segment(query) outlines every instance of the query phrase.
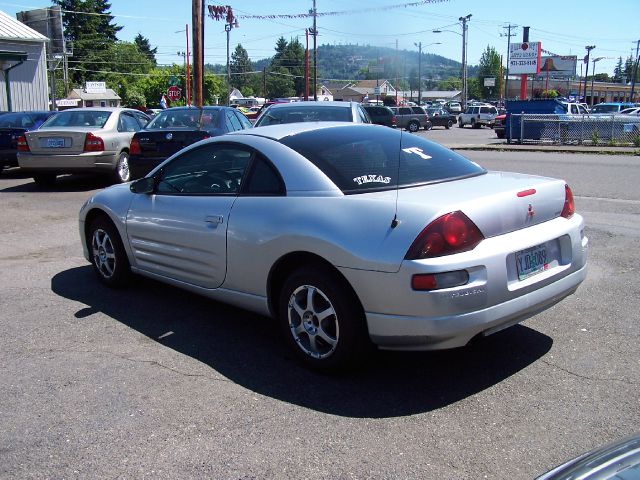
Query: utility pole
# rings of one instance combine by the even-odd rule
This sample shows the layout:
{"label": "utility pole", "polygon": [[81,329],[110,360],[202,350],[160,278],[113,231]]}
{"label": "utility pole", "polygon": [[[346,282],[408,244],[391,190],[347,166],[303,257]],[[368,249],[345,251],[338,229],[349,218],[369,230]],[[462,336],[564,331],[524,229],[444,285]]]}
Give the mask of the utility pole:
{"label": "utility pole", "polygon": [[413,44],[419,47],[419,56],[418,61],[419,59],[418,78],[418,99],[417,104],[420,105],[421,103],[421,67],[422,47],[422,43],[420,42],[417,44]]}
{"label": "utility pole", "polygon": [[472,15],[470,14],[463,17],[459,17],[459,19],[462,23],[462,85],[463,93],[462,91],[463,108],[467,109],[466,108],[468,98],[467,97],[468,93],[467,84],[467,63],[466,59],[467,41],[467,23],[470,19]]}
{"label": "utility pole", "polygon": [[509,25],[503,28],[507,29],[507,33],[500,36],[507,36],[508,40],[507,47],[507,52],[506,73],[504,85],[504,95],[505,99],[509,97],[508,88],[509,73],[510,55],[510,43],[511,37],[516,35],[515,33],[511,34],[511,30],[517,28],[517,26],[509,24]]}
{"label": "utility pole", "polygon": [[316,0],[313,0],[313,8],[311,12],[313,16],[313,25],[312,29],[313,41],[313,71],[314,69],[313,78],[313,89],[314,101],[317,101],[317,38],[317,19]]}
{"label": "utility pole", "polygon": [[305,93],[304,100],[307,101],[309,100],[309,30],[305,28],[305,37],[306,41],[305,52]]}
{"label": "utility pole", "polygon": [[[525,100],[527,96],[527,74],[521,74],[520,95],[520,99]],[[530,27],[523,27],[523,43],[529,43],[529,31]]]}
{"label": "utility pole", "polygon": [[203,70],[204,66],[203,45],[203,30],[204,4],[202,0],[192,0],[192,25],[193,53],[194,57],[193,62],[194,86],[194,102],[197,107],[203,107]]}
{"label": "utility pole", "polygon": [[635,43],[637,44],[636,49],[636,57],[633,71],[632,76],[631,88],[630,99],[631,102],[634,102],[634,95],[636,79],[638,72],[638,67],[640,58],[639,55],[640,44],[640,40],[639,40]]}
{"label": "utility pole", "polygon": [[586,69],[584,79],[584,95],[583,93],[584,100],[586,103],[587,84],[588,72],[590,53],[595,47],[597,46],[594,45],[590,46],[585,46],[586,51],[587,49],[587,54],[584,60],[584,63],[586,63]]}

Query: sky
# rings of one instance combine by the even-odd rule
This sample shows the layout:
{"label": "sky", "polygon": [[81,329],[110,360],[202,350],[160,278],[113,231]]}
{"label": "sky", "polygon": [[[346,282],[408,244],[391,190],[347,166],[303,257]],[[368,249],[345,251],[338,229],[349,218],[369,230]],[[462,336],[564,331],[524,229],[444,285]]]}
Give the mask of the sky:
{"label": "sky", "polygon": [[[493,46],[506,60],[507,42],[507,25],[517,25],[512,30],[512,42],[522,40],[522,27],[530,26],[530,41],[541,41],[543,50],[559,55],[577,55],[580,60],[586,55],[585,45],[595,45],[590,60],[597,58],[596,73],[612,73],[619,57],[635,56],[637,42],[640,38],[640,0],[538,0],[534,1],[498,0],[427,0],[423,1],[399,0],[316,0],[318,44],[360,44],[396,48],[417,51],[417,44],[421,42],[423,51],[462,61],[462,27],[458,18],[472,14],[468,26],[468,64],[477,64],[486,46]],[[205,5],[230,5],[240,25],[229,32],[231,53],[239,42],[245,48],[253,61],[273,56],[276,39],[283,37],[288,40],[296,37],[305,45],[305,29],[312,27],[312,17],[286,18],[310,13],[314,0],[231,0],[225,4],[204,0]],[[186,50],[185,26],[192,28],[191,0],[111,0],[111,13],[116,24],[125,27],[117,34],[120,40],[131,41],[139,33],[148,38],[152,47],[156,47],[158,64],[182,63],[184,58],[177,53]],[[226,37],[224,22],[205,17],[205,63],[226,64]],[[11,2],[0,0],[0,10],[13,16],[19,11],[52,6],[47,0],[18,0]],[[594,65],[590,61],[589,74]],[[443,33],[433,33],[437,28]]]}

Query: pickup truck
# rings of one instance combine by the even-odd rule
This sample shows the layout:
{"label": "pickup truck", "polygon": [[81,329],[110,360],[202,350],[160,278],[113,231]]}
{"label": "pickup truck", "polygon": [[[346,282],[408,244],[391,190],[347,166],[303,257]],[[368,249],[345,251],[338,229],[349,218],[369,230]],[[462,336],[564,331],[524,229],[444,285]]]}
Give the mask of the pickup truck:
{"label": "pickup truck", "polygon": [[411,132],[417,132],[420,128],[424,128],[426,130],[431,130],[432,124],[426,111],[421,107],[418,106],[406,107],[390,107],[396,116],[397,128],[404,128]]}

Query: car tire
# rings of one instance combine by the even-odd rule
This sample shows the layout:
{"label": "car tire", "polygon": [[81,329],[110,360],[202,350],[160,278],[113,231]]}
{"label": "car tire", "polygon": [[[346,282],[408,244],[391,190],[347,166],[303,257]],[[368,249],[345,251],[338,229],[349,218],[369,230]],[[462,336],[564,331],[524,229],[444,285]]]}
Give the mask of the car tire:
{"label": "car tire", "polygon": [[452,127],[453,123],[453,121],[452,120],[448,120],[447,124],[445,126],[446,129],[450,129]]}
{"label": "car tire", "polygon": [[419,122],[415,121],[411,121],[407,126],[407,130],[412,133],[415,133],[419,131],[420,126]]}
{"label": "car tire", "polygon": [[[287,278],[280,292],[279,299],[278,319],[287,345],[302,362],[313,369],[321,371],[338,371],[351,367],[363,360],[370,344],[362,307],[346,281],[327,269],[315,267],[299,268]],[[319,314],[324,314],[322,319],[318,318]]]}
{"label": "car tire", "polygon": [[129,157],[127,152],[121,152],[119,156],[116,164],[116,168],[113,175],[113,178],[116,183],[125,183],[131,179],[131,175],[129,163]]}
{"label": "car tire", "polygon": [[54,186],[56,182],[56,174],[38,174],[33,176],[33,180],[37,187],[42,188],[50,188]]}
{"label": "car tire", "polygon": [[431,130],[433,126],[432,122],[429,122],[425,125],[424,130]]}
{"label": "car tire", "polygon": [[97,217],[90,225],[87,237],[87,245],[93,268],[98,277],[101,282],[110,287],[122,287],[126,285],[131,274],[129,261],[121,239],[119,233],[111,221],[105,217]]}
{"label": "car tire", "polygon": [[464,124],[461,118],[460,120],[459,118],[458,123],[459,128],[464,128]]}
{"label": "car tire", "polygon": [[504,139],[505,137],[505,133],[504,131],[502,132],[496,132],[496,134],[497,138]]}

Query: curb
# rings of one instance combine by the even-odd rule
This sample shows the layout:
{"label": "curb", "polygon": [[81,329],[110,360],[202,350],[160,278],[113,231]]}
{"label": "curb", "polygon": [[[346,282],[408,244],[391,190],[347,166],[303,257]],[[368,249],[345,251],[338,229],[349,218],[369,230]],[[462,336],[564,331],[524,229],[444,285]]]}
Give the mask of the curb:
{"label": "curb", "polygon": [[497,144],[493,145],[457,145],[445,146],[453,150],[486,151],[507,151],[530,152],[557,153],[584,154],[607,155],[619,155],[640,156],[640,149],[632,147],[604,148],[578,147],[546,146],[503,144]]}

